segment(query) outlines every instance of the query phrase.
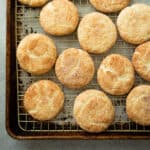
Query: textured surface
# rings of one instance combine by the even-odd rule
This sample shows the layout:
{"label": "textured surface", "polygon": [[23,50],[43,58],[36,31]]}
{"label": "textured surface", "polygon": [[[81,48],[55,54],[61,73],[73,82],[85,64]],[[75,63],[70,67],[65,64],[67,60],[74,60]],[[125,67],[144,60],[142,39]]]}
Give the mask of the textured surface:
{"label": "textured surface", "polygon": [[115,44],[117,37],[117,33],[116,28],[111,19],[107,16],[101,13],[95,12],[91,12],[93,13],[86,14],[81,21],[78,28],[78,39],[80,44],[83,49],[91,53],[99,54],[107,51]]}
{"label": "textured surface", "polygon": [[17,59],[21,67],[22,68],[28,72],[38,75],[43,74],[49,71],[53,66],[55,62],[57,53],[56,47],[52,39],[51,39],[43,34],[38,34],[31,34],[26,36],[19,44],[17,50]]}
{"label": "textured surface", "polygon": [[134,69],[131,62],[125,57],[121,55],[115,54],[113,54],[108,56],[102,61],[98,70],[97,77],[99,85],[100,83],[101,88],[105,90],[107,92],[113,95],[123,95],[129,92],[134,83]]}
{"label": "textured surface", "polygon": [[121,37],[126,41],[133,44],[140,44],[150,39],[150,5],[140,4],[135,4],[122,10],[118,17],[117,22],[118,30],[120,34]]}
{"label": "textured surface", "polygon": [[21,2],[23,4],[28,5],[32,7],[39,7],[45,4],[48,0],[19,0],[19,2]]}
{"label": "textured surface", "polygon": [[146,42],[140,45],[136,48],[132,58],[132,62],[134,66],[135,69],[140,76],[146,80],[150,81],[150,60],[149,62],[150,58],[150,41],[149,41],[147,42]]}
{"label": "textured surface", "polygon": [[115,109],[111,101],[107,96],[106,94],[101,91],[93,89],[89,89],[82,92],[77,96],[74,103],[73,114],[77,123],[83,129],[89,132],[101,132],[107,129],[110,124],[114,121],[115,113]]}
{"label": "textured surface", "polygon": [[93,78],[95,69],[93,60],[92,59],[88,53],[80,49],[70,48],[65,50],[64,50],[58,58],[56,62],[55,69],[56,76],[57,76],[61,83],[62,83],[68,87],[71,88],[80,88],[88,84],[92,79]]}
{"label": "textured surface", "polygon": [[46,141],[41,140],[33,141],[35,140],[25,141],[19,141],[15,140],[8,136],[5,129],[5,64],[6,58],[5,60],[6,52],[6,22],[5,24],[6,18],[6,0],[1,0],[0,3],[0,9],[2,13],[1,12],[0,19],[0,27],[1,25],[0,32],[0,67],[1,65],[0,74],[0,99],[1,103],[0,108],[0,143],[1,147],[0,149],[5,150],[28,150],[39,150],[43,149],[45,150],[49,150],[50,148],[56,150],[67,150],[65,149],[79,150],[83,149],[88,150],[94,150],[92,149],[98,150],[101,148],[105,150],[141,150],[141,149],[145,150],[149,150],[150,145],[150,141],[146,140],[137,140],[139,141],[133,140],[90,140],[86,141],[80,140],[44,140]]}
{"label": "textured surface", "polygon": [[38,81],[29,86],[24,96],[24,106],[28,113],[34,118],[41,121],[50,120],[56,117],[62,109],[64,104],[64,95],[62,91],[59,86],[55,83],[49,80],[41,80],[39,81]]}
{"label": "textured surface", "polygon": [[112,12],[116,12],[122,9],[128,5],[130,1],[131,0],[90,0],[91,3],[97,10],[108,13]]}
{"label": "textured surface", "polygon": [[150,125],[150,113],[149,115],[150,111],[150,86],[146,85],[141,85],[139,86],[138,86],[133,89],[132,90],[129,94],[126,100],[126,110],[129,117],[131,119],[139,124],[144,125]]}
{"label": "textured surface", "polygon": [[71,33],[76,29],[79,19],[78,11],[75,5],[71,2],[67,0],[55,0],[51,2],[50,2],[42,8],[41,12],[40,13],[40,23],[43,28],[46,32],[50,34],[59,36],[63,35],[67,35]]}

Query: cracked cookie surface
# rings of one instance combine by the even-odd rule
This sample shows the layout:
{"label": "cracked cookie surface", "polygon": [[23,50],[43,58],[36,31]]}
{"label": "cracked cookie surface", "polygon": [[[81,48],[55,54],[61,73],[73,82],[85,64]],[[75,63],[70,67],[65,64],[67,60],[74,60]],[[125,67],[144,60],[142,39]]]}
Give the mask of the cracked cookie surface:
{"label": "cracked cookie surface", "polygon": [[56,62],[55,69],[56,75],[60,82],[66,86],[70,88],[80,88],[88,84],[92,79],[94,75],[94,69],[95,71],[94,63],[92,59],[88,53],[80,49],[72,48],[70,48],[63,51],[58,58]]}
{"label": "cracked cookie surface", "polygon": [[78,30],[78,39],[81,47],[86,51],[90,53],[98,54],[103,53],[107,51],[115,44],[117,37],[117,33],[115,25],[108,16],[105,15],[101,13],[96,12],[92,12],[84,16],[79,25]]}
{"label": "cracked cookie surface", "polygon": [[135,69],[140,76],[144,79],[148,81],[150,81],[150,41],[148,42],[146,42],[140,45],[136,48],[132,58],[132,62]]}
{"label": "cracked cookie surface", "polygon": [[97,10],[107,13],[117,12],[129,5],[130,0],[90,0],[91,3]]}
{"label": "cracked cookie surface", "polygon": [[150,39],[150,6],[145,4],[134,4],[134,5],[127,7],[121,11],[117,19],[117,25],[120,36],[127,42],[133,44],[140,44]]}
{"label": "cracked cookie surface", "polygon": [[51,39],[47,36],[43,34],[37,33],[33,34],[30,34],[24,37],[19,44],[17,48],[17,59],[19,63],[21,68],[30,73],[36,75],[40,75],[45,73],[49,71],[53,66],[55,62],[57,53],[55,44],[54,43],[52,39]]}
{"label": "cracked cookie surface", "polygon": [[125,57],[121,55],[117,54],[112,54],[104,58],[104,59],[100,65],[97,74],[97,78],[98,82],[102,89],[110,94],[115,95],[123,95],[129,92],[134,83],[134,69],[131,62]]}
{"label": "cracked cookie surface", "polygon": [[48,0],[17,0],[21,3],[32,7],[39,7],[44,5]]}
{"label": "cracked cookie surface", "polygon": [[140,85],[138,86],[133,89],[132,90],[127,97],[126,102],[126,111],[129,118],[135,122],[141,125],[150,125],[150,86],[148,85]]}
{"label": "cracked cookie surface", "polygon": [[115,109],[111,101],[107,96],[106,94],[100,91],[94,89],[91,89],[84,91],[77,96],[74,103],[73,111],[73,115],[77,123],[80,127],[88,132],[101,132],[107,129],[113,121],[114,119],[115,113]]}
{"label": "cracked cookie surface", "polygon": [[52,35],[61,36],[70,34],[75,31],[76,28],[78,24],[79,18],[79,16],[77,8],[71,1],[67,0],[53,0],[43,7],[40,13],[40,23],[42,27],[45,31],[46,32]]}
{"label": "cracked cookie surface", "polygon": [[40,80],[30,85],[24,95],[24,101],[23,101],[25,109],[33,118],[38,120],[43,121],[50,120],[56,117],[63,107],[64,103],[64,95],[62,91],[58,85],[52,81],[48,80]]}

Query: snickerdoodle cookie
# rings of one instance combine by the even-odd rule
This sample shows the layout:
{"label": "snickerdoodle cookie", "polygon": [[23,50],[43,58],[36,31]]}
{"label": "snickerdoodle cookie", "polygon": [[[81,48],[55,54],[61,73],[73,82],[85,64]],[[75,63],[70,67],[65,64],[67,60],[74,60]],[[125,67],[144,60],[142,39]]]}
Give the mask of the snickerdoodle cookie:
{"label": "snickerdoodle cookie", "polygon": [[118,17],[117,22],[118,29],[121,37],[127,42],[128,42],[132,44],[140,44],[150,39],[150,6],[145,4],[135,4],[122,10]]}
{"label": "snickerdoodle cookie", "polygon": [[17,50],[17,58],[21,68],[28,72],[32,74],[38,75],[43,74],[49,71],[53,66],[55,62],[57,53],[56,51],[56,47],[52,39],[51,40],[48,36],[41,34],[38,33],[34,34],[30,34],[23,38],[23,39],[19,44]]}
{"label": "snickerdoodle cookie", "polygon": [[84,16],[79,25],[78,30],[78,39],[80,44],[82,48],[88,52],[98,54],[102,53],[109,50],[115,43],[117,38],[117,34],[115,25],[114,24],[109,17],[101,13],[96,12],[92,12]]}
{"label": "snickerdoodle cookie", "polygon": [[140,45],[136,48],[132,58],[132,62],[135,69],[140,76],[146,80],[150,81],[150,40],[149,42],[145,42],[145,43]]}
{"label": "snickerdoodle cookie", "polygon": [[49,80],[40,80],[30,85],[30,86],[25,93],[24,97],[24,101],[23,101],[25,109],[32,117],[36,119],[41,121],[50,120],[57,116],[63,107],[64,101],[64,95],[62,91],[59,86],[55,83]]}
{"label": "snickerdoodle cookie", "polygon": [[80,49],[72,48],[70,48],[63,51],[58,58],[56,62],[55,69],[56,75],[58,79],[59,79],[61,83],[70,88],[80,88],[86,85],[92,80],[94,74],[95,66],[94,68],[94,63],[92,59],[88,53]]}
{"label": "snickerdoodle cookie", "polygon": [[66,35],[70,34],[75,31],[76,28],[78,24],[79,18],[78,11],[76,7],[71,1],[67,0],[54,0],[50,2],[42,9],[42,10],[40,14],[40,23],[43,28],[47,33],[58,36]]}
{"label": "snickerdoodle cookie", "polygon": [[126,100],[126,111],[129,118],[135,122],[141,125],[150,125],[150,86],[148,85],[141,85],[136,87],[129,93],[129,94]]}
{"label": "snickerdoodle cookie", "polygon": [[48,0],[17,0],[21,3],[32,7],[39,7],[44,5]]}
{"label": "snickerdoodle cookie", "polygon": [[91,3],[97,10],[107,13],[117,12],[129,5],[130,0],[90,0]]}
{"label": "snickerdoodle cookie", "polygon": [[115,95],[123,95],[129,92],[134,83],[134,70],[131,62],[125,57],[121,55],[117,54],[112,54],[104,58],[104,59],[100,65],[100,66],[97,73],[97,78],[98,82],[102,89],[110,94]]}
{"label": "snickerdoodle cookie", "polygon": [[107,95],[100,91],[92,89],[88,90],[87,90],[81,93],[76,97],[73,110],[73,114],[76,121],[79,126],[83,129],[88,132],[101,132],[105,130],[110,126],[114,119],[115,114],[115,110],[113,105],[112,104],[111,100],[107,97]]}

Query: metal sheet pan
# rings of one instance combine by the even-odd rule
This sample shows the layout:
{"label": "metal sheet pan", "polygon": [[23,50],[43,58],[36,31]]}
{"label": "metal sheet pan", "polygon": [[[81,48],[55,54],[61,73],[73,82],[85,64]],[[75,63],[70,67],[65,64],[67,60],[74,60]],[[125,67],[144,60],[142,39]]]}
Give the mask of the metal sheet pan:
{"label": "metal sheet pan", "polygon": [[[97,134],[90,134],[86,133],[82,130],[76,124],[72,116],[72,110],[75,97],[83,90],[92,88],[96,89],[100,89],[97,83],[96,78],[96,72],[94,78],[90,84],[83,88],[78,90],[71,90],[63,86],[57,79],[53,70],[46,74],[41,76],[34,76],[22,70],[19,66],[16,60],[16,48],[21,39],[30,33],[44,33],[44,32],[39,23],[39,15],[41,8],[31,8],[27,6],[21,4],[16,0],[14,1],[8,0],[7,29],[7,93],[7,97],[6,114],[7,112],[6,124],[8,132],[14,137],[23,139],[48,138],[82,138],[80,139],[88,138],[92,139],[103,138],[115,138],[119,137],[126,138],[130,137],[132,138],[141,137],[150,138],[150,127],[140,126],[136,124],[129,120],[125,112],[125,101],[126,95],[122,96],[115,96],[107,95],[111,98],[116,109],[116,115],[114,123],[112,124],[106,132]],[[42,122],[35,120],[29,115],[25,111],[23,105],[23,96],[25,91],[30,84],[41,79],[49,79],[54,81],[59,84],[62,88],[65,94],[65,105],[63,110],[59,116],[55,119],[51,121]],[[128,44],[121,39],[118,34],[118,39],[116,44],[111,50],[104,54],[100,55],[91,55],[94,60],[97,69],[102,59],[109,54],[114,53],[118,53],[123,55],[131,59],[135,46]],[[77,38],[76,32],[71,35],[60,37],[49,36],[54,39],[57,46],[58,52],[61,53],[65,48],[73,47],[80,48]],[[86,14],[96,10],[90,5],[89,0],[74,0],[74,2],[78,8],[81,18]],[[136,76],[135,86],[144,83],[149,84],[137,75]],[[115,24],[118,13],[114,14],[108,14]],[[137,0],[135,0],[131,2],[133,3],[140,2]],[[148,1],[140,0],[140,1],[145,3]],[[14,113],[14,119],[11,118]]]}

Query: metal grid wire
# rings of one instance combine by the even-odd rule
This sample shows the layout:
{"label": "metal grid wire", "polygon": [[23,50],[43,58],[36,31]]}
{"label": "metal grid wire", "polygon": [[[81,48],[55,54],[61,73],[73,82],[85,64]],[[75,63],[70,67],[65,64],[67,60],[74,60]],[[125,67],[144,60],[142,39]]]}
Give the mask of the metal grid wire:
{"label": "metal grid wire", "polygon": [[[17,73],[17,91],[18,123],[21,129],[25,131],[32,131],[36,132],[43,131],[47,132],[49,131],[54,132],[58,131],[59,132],[64,132],[70,131],[77,132],[83,132],[76,124],[72,116],[72,110],[75,97],[82,91],[90,88],[99,89],[96,79],[96,73],[94,78],[90,84],[83,88],[79,90],[74,90],[68,89],[61,85],[57,79],[53,70],[46,74],[42,76],[34,76],[24,71],[19,67],[18,63],[16,63]],[[25,91],[30,84],[41,79],[48,79],[52,80],[57,83],[61,86],[65,94],[65,103],[63,111],[59,114],[57,118],[51,121],[42,122],[35,120],[29,115],[25,111],[23,105],[23,96]],[[39,22],[39,18],[40,8],[30,8],[26,6],[22,5],[15,0],[16,4],[15,13],[15,20],[16,48],[20,40],[25,36],[31,33],[38,33],[36,32],[45,33],[40,26]],[[109,128],[106,132],[150,132],[150,127],[140,126],[130,121],[127,117],[125,110],[125,100],[126,96],[114,96],[108,95],[111,99],[116,109],[116,113],[115,122]],[[116,44],[108,53],[101,55],[92,55],[97,69],[102,59],[107,55],[111,53],[119,53],[131,59],[132,54],[135,47],[132,45],[126,43],[122,40],[119,37]],[[75,47],[79,48],[79,42],[78,44],[76,33],[68,36],[61,37],[57,37],[51,36],[54,40],[56,44],[59,54],[63,50],[70,47]],[[77,6],[81,17],[90,12],[94,11],[94,8],[89,4],[88,0],[75,0],[73,1]],[[146,83],[147,82],[143,80],[136,74],[136,80],[135,85]],[[118,14],[109,14],[110,18],[115,22]]]}

